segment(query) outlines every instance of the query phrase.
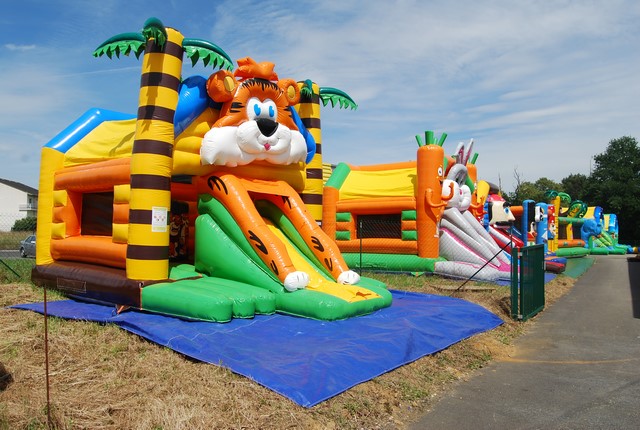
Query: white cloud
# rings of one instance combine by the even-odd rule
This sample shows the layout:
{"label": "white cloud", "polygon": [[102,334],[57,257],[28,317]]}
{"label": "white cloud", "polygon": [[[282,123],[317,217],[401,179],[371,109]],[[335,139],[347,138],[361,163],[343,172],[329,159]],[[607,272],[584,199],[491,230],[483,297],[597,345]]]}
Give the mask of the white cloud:
{"label": "white cloud", "polygon": [[9,43],[4,45],[8,50],[13,51],[28,51],[36,49],[36,45],[35,44],[27,45],[18,45],[11,43]]}

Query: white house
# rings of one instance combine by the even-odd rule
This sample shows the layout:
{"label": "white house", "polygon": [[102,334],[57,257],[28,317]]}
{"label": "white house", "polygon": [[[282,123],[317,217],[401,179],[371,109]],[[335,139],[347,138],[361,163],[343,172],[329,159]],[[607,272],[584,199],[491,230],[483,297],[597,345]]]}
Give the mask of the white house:
{"label": "white house", "polygon": [[16,220],[22,219],[28,217],[36,217],[37,213],[38,190],[29,186],[13,181],[0,178],[0,231],[10,231]]}

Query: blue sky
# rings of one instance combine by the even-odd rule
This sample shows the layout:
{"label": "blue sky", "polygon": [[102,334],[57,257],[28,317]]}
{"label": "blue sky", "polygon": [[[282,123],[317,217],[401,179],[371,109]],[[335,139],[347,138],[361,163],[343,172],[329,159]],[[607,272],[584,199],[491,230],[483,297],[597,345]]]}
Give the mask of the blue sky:
{"label": "blue sky", "polygon": [[[37,1],[21,0],[0,16],[0,177],[20,182],[37,188],[41,147],[91,107],[136,113],[141,62],[133,57],[110,60],[91,56],[94,49],[107,38],[123,32],[140,31],[146,19],[155,16],[187,37],[211,40],[227,52],[233,60],[247,56],[275,63],[280,78],[311,79],[321,86],[336,87],[350,94],[359,105],[357,111],[322,108],[323,161],[366,165],[416,159],[416,135],[428,130],[448,134],[444,149],[451,154],[458,142],[474,138],[479,177],[513,191],[516,170],[521,180],[534,181],[543,176],[558,181],[572,173],[589,174],[592,157],[605,151],[609,140],[624,136],[640,137],[640,2],[635,0],[529,1],[497,0],[303,1],[136,1],[103,0],[99,2],[68,0]],[[183,76],[208,76],[214,71],[185,61]]]}

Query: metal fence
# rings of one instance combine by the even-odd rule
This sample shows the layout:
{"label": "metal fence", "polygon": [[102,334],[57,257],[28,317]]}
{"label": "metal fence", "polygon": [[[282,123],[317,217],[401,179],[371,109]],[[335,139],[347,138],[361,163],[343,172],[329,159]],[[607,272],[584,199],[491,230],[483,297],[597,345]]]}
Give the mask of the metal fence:
{"label": "metal fence", "polygon": [[6,214],[0,213],[0,284],[19,282],[30,282],[31,270],[35,264],[35,258],[22,258],[19,250],[21,245],[21,241],[35,232],[31,231],[12,231],[17,221],[21,219],[13,214]]}
{"label": "metal fence", "polygon": [[15,223],[21,216],[17,213],[8,213],[0,212],[0,232],[10,232],[13,227]]}
{"label": "metal fence", "polygon": [[511,318],[525,321],[538,313],[544,309],[545,301],[544,276],[544,245],[541,244],[512,250],[511,303]]}
{"label": "metal fence", "polygon": [[0,250],[18,250],[20,246],[20,241],[24,239],[29,235],[36,233],[32,229],[13,231],[17,221],[19,226],[20,224],[19,220],[12,214],[6,214],[0,213]]}

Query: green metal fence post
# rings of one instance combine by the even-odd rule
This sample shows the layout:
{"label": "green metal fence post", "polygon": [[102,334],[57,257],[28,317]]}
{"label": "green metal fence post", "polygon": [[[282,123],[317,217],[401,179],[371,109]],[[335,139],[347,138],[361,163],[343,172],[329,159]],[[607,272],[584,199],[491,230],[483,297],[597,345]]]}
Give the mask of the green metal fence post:
{"label": "green metal fence post", "polygon": [[532,317],[544,309],[545,302],[544,269],[544,245],[540,244],[532,246],[524,247],[519,250],[513,249],[512,254],[511,289],[511,314],[512,318],[524,321]]}
{"label": "green metal fence post", "polygon": [[511,319],[518,319],[519,311],[519,276],[519,264],[520,254],[519,249],[514,247],[511,251]]}

